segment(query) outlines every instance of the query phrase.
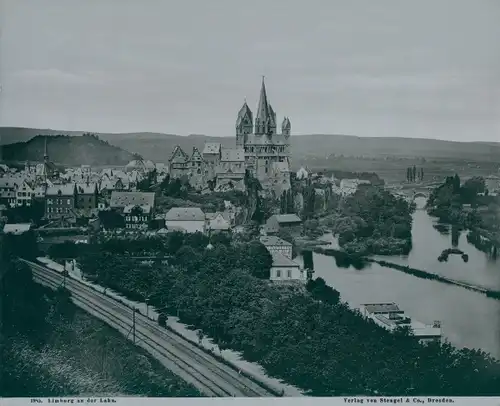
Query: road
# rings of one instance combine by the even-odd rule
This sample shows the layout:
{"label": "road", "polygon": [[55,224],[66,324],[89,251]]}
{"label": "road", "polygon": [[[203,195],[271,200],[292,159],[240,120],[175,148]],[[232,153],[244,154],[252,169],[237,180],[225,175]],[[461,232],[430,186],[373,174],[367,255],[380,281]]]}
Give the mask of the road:
{"label": "road", "polygon": [[135,330],[134,326],[134,313],[131,308],[104,294],[96,291],[89,286],[69,277],[64,278],[61,273],[32,262],[22,260],[32,269],[34,281],[55,289],[63,284],[70,291],[73,302],[79,307],[105,322],[120,332],[150,353],[167,368],[199,389],[203,394],[213,397],[272,397],[277,396],[266,388],[256,383],[229,366],[219,361],[182,337],[158,325],[138,312],[135,313]]}

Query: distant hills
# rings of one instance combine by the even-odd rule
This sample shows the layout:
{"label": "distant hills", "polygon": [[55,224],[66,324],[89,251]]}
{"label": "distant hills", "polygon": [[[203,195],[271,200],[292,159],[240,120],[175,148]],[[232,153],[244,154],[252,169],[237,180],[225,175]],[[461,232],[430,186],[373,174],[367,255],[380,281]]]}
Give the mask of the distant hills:
{"label": "distant hills", "polygon": [[[313,134],[315,135],[292,135],[292,155],[294,164],[305,165],[319,161],[326,162],[331,160],[333,156],[360,157],[367,159],[391,158],[412,159],[416,158],[500,162],[500,143],[486,142],[456,142],[428,139],[359,137],[355,136],[341,135]],[[107,162],[132,160],[132,152],[157,162],[167,162],[175,146],[179,145],[188,153],[195,147],[202,149],[205,142],[219,142],[228,147],[235,146],[235,137],[213,137],[202,135],[179,136],[175,134],[146,133],[98,133],[101,142],[78,141],[76,137],[67,138],[65,142],[59,141],[61,148],[71,148],[78,146],[80,152],[76,153],[61,150],[60,156],[57,149],[50,153],[52,160],[61,159],[66,162],[72,159],[99,162],[103,165]],[[73,136],[81,136],[84,132],[24,128],[0,127],[0,145],[25,142],[38,135],[66,134]],[[24,150],[20,147],[4,146],[4,160],[16,158],[20,160],[33,155],[34,148],[27,144],[29,149]],[[49,150],[56,147],[49,143]],[[42,149],[37,151],[43,155],[43,141]]]}
{"label": "distant hills", "polygon": [[3,161],[10,162],[29,161],[34,162],[43,160],[45,144],[45,137],[47,140],[47,147],[50,160],[55,163],[61,165],[91,165],[95,166],[100,165],[124,165],[134,158],[133,154],[96,137],[91,135],[73,136],[61,135],[49,136],[37,135],[27,141],[23,142],[18,142],[0,146],[0,157]]}

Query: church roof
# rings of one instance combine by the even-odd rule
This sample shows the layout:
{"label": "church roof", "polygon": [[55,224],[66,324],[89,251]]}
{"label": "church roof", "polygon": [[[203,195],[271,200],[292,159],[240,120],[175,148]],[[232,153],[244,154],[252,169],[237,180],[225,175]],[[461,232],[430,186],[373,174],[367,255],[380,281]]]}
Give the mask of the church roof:
{"label": "church roof", "polygon": [[219,143],[205,143],[203,154],[216,154],[220,153],[221,148],[221,144]]}
{"label": "church roof", "polygon": [[242,124],[241,123],[241,122],[246,116],[251,121],[249,122],[253,122],[253,114],[248,105],[245,101],[238,113],[237,121],[236,125]]}
{"label": "church roof", "polygon": [[221,161],[230,162],[244,162],[245,158],[244,149],[242,148],[237,148],[235,149],[222,149],[222,152]]}
{"label": "church roof", "polygon": [[271,112],[268,100],[267,95],[264,79],[263,77],[261,88],[258,106],[256,116],[256,120],[264,122],[271,116]]}

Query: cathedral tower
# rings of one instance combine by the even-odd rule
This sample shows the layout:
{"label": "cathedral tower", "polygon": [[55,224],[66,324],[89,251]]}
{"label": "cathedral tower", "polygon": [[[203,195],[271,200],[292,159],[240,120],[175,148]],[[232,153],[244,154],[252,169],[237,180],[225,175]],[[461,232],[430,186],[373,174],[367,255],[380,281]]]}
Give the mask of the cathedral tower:
{"label": "cathedral tower", "polygon": [[287,138],[290,136],[291,132],[291,125],[290,121],[288,117],[285,117],[282,123],[282,134]]}
{"label": "cathedral tower", "polygon": [[248,134],[251,134],[253,130],[253,115],[245,100],[245,101],[238,114],[236,122],[236,136],[237,138],[236,143],[237,147],[242,147],[246,141]]}

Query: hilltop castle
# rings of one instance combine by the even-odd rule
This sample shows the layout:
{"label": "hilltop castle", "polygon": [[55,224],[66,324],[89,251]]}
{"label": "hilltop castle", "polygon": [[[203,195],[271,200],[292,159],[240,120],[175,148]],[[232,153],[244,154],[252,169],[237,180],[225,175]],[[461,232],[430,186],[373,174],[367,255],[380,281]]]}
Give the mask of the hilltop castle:
{"label": "hilltop castle", "polygon": [[235,126],[236,134],[236,143],[235,148],[225,148],[219,143],[206,143],[202,154],[197,148],[193,148],[192,154],[188,155],[178,145],[174,150],[169,161],[169,170],[171,177],[178,177],[187,176],[193,186],[199,189],[207,188],[208,182],[215,181],[215,190],[225,190],[233,188],[244,191],[244,178],[246,170],[259,180],[265,190],[274,192],[277,197],[290,188],[290,145],[291,123],[288,117],[283,118],[281,129],[281,134],[277,134],[277,121],[276,114],[268,99],[264,80],[263,78],[255,120],[246,100],[238,113]]}

